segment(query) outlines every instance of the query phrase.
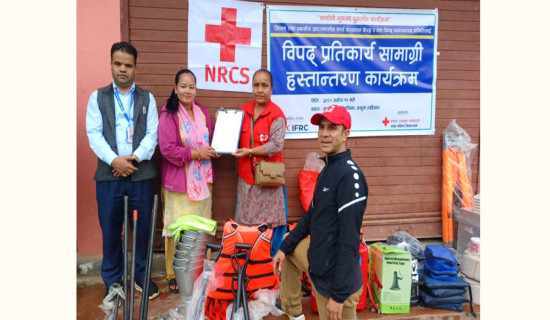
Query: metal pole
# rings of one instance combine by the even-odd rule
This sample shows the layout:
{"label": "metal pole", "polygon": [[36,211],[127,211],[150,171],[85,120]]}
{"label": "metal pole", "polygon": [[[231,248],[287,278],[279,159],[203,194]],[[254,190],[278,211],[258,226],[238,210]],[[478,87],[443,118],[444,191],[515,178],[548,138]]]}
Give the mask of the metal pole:
{"label": "metal pole", "polygon": [[128,293],[127,289],[128,281],[128,265],[127,261],[128,257],[127,255],[128,247],[128,196],[124,196],[124,267],[123,286],[124,294],[126,297],[123,302],[123,319],[126,320],[129,318],[127,313],[128,309]]}
{"label": "metal pole", "polygon": [[148,306],[148,298],[149,282],[151,277],[152,259],[153,247],[155,226],[156,224],[157,209],[158,199],[158,195],[154,195],[154,202],[153,211],[150,231],[149,238],[147,255],[146,262],[146,266],[144,284],[140,309],[139,319],[142,320],[142,319],[146,320],[147,316]]}
{"label": "metal pole", "polygon": [[[213,266],[213,262],[208,269],[207,267],[208,265],[206,252],[205,250],[204,266],[203,271],[203,275],[201,275],[203,278],[203,283],[202,290],[195,313],[193,320],[199,320],[203,312],[203,308],[205,303],[205,296],[207,292],[207,289],[210,272],[212,272]],[[211,243],[207,243],[206,250],[210,249],[211,251],[214,250],[220,251],[222,246]],[[207,276],[204,274],[208,273]]]}
{"label": "metal pole", "polygon": [[248,251],[243,251],[245,258],[245,260],[239,271],[239,285],[241,289],[239,293],[242,295],[240,303],[242,303],[244,319],[249,320],[249,314],[247,301],[246,288],[248,283],[247,276],[247,268],[250,257],[251,251],[251,245],[238,243],[235,246],[240,249],[246,250]]}
{"label": "metal pole", "polygon": [[133,319],[134,298],[135,268],[136,253],[137,231],[137,227],[138,211],[134,209],[133,214],[133,224],[132,237],[133,235],[132,244],[132,252],[131,273],[130,294],[129,315],[129,319]]}
{"label": "metal pole", "polygon": [[114,311],[112,315],[112,319],[115,320],[117,319],[118,310],[118,306],[120,299],[120,295],[117,295],[115,301],[115,307]]}

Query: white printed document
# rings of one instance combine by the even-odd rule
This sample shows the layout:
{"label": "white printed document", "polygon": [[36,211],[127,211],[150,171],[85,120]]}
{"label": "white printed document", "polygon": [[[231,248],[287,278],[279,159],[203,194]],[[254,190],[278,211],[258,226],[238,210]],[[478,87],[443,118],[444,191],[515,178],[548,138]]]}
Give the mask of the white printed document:
{"label": "white printed document", "polygon": [[240,110],[219,110],[211,146],[215,149],[216,153],[231,154],[237,151],[240,136],[241,128],[243,120],[244,112]]}

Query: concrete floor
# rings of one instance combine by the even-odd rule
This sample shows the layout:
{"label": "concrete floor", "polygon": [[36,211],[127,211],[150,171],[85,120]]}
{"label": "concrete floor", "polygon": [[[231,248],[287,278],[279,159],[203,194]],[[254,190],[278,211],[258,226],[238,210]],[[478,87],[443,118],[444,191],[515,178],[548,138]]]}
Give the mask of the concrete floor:
{"label": "concrete floor", "polygon": [[[102,302],[105,291],[105,287],[99,275],[100,257],[87,257],[79,256],[77,270],[77,319],[104,319],[105,314],[99,307]],[[169,293],[167,281],[164,274],[164,255],[155,253],[152,271],[152,278],[160,289],[160,295],[148,303],[148,319],[182,319],[175,316],[169,317],[170,313],[177,315],[177,308],[183,306],[178,294]],[[474,319],[468,311],[470,306],[465,302],[464,307],[465,312],[456,312],[447,310],[417,307],[411,308],[411,312],[407,314],[383,315],[372,313],[368,307],[357,314],[359,319],[388,319],[405,320],[418,319],[427,320]],[[302,297],[303,310],[307,320],[319,320],[318,315],[311,310],[311,297]],[[134,319],[138,318],[142,293],[136,291],[134,301]],[[263,318],[269,320],[281,319],[287,320],[287,316],[276,317],[271,315]],[[480,305],[474,305],[474,309],[480,318]],[[122,305],[120,306],[118,319],[122,319]]]}

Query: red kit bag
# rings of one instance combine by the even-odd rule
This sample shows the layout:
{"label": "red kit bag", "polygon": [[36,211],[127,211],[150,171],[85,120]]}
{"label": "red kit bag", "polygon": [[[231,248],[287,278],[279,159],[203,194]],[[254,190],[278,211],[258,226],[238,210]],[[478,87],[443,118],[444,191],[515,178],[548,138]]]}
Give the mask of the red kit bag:
{"label": "red kit bag", "polygon": [[301,169],[299,175],[299,179],[300,199],[305,212],[307,211],[312,200],[314,193],[316,182],[319,175],[319,172]]}

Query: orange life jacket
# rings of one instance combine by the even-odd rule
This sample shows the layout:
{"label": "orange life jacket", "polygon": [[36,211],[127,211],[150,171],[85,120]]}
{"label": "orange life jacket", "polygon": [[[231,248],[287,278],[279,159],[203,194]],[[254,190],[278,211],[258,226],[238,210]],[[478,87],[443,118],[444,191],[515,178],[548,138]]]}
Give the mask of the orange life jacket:
{"label": "orange life jacket", "polygon": [[[235,244],[240,243],[248,244],[252,247],[249,251],[249,259],[246,271],[246,275],[249,279],[246,290],[248,296],[260,289],[277,289],[279,285],[279,278],[274,274],[273,265],[273,261],[270,254],[273,229],[269,227],[267,223],[255,226],[246,226],[237,224],[234,220],[228,220],[224,226],[224,234],[221,244],[222,248],[218,258],[213,267],[217,276],[223,275],[223,284],[216,289],[208,293],[208,297],[215,299],[232,300],[234,299],[232,287],[236,294],[237,286],[237,281],[233,280],[233,276],[237,274],[233,266],[231,261],[235,251]],[[245,262],[245,258],[238,258],[241,267]]]}
{"label": "orange life jacket", "polygon": [[226,320],[226,313],[228,305],[233,301],[229,300],[223,300],[215,299],[207,297],[205,304],[205,315],[208,319],[213,320]]}

